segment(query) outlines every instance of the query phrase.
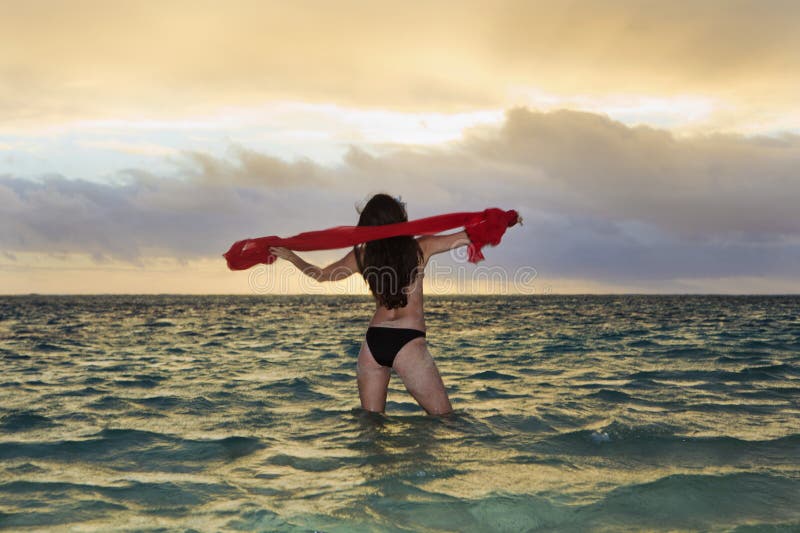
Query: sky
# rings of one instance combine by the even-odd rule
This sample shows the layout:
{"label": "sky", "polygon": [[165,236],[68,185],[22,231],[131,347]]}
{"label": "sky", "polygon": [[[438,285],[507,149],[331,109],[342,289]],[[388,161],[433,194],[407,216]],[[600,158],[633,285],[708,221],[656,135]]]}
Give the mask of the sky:
{"label": "sky", "polygon": [[[365,283],[354,277],[336,284],[312,284],[283,262],[242,272],[229,272],[221,255],[237,239],[357,224],[357,207],[377,191],[402,197],[411,218],[494,207],[519,210],[525,224],[510,229],[499,246],[484,249],[486,260],[477,266],[445,253],[425,278],[432,292],[613,293],[799,293],[800,281],[800,3],[791,0],[663,2],[621,0],[450,2],[174,1],[170,2],[0,1],[0,293],[367,293]],[[346,250],[300,254],[319,265],[337,260]]]}

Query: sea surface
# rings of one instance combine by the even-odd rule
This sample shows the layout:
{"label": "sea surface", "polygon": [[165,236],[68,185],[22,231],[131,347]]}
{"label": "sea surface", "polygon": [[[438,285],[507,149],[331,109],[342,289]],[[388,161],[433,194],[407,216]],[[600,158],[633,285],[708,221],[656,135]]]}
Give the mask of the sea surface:
{"label": "sea surface", "polygon": [[0,297],[0,530],[140,531],[800,531],[800,297],[654,296],[426,296],[428,341],[456,411],[451,417],[427,417],[393,374],[385,416],[360,410],[355,376],[357,356],[374,303],[361,296],[41,296]]}

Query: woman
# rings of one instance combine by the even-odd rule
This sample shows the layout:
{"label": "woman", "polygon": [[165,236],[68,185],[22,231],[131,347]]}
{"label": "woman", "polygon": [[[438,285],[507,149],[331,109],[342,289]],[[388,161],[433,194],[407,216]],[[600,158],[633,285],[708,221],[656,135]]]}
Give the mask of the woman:
{"label": "woman", "polygon": [[[290,261],[305,274],[320,282],[341,280],[359,271],[369,285],[376,302],[376,310],[370,322],[358,357],[357,372],[359,392],[362,408],[376,412],[384,412],[391,370],[395,369],[410,393],[428,414],[440,415],[452,412],[452,407],[438,370],[428,349],[425,338],[426,330],[423,311],[422,278],[428,261],[433,255],[466,245],[470,242],[464,230],[449,235],[401,236],[371,241],[355,247],[341,259],[324,268],[309,264],[287,248],[271,247],[270,253]],[[373,226],[408,221],[405,205],[387,194],[375,194],[360,211],[359,226]]]}

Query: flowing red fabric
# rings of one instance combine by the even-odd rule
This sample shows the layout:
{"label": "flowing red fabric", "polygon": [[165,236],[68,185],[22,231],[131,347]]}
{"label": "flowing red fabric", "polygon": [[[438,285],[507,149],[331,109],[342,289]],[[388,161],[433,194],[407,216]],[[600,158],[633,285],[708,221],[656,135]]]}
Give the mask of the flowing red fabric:
{"label": "flowing red fabric", "polygon": [[241,240],[234,243],[224,255],[230,270],[245,270],[259,263],[272,264],[277,257],[269,252],[269,247],[283,247],[296,251],[311,251],[343,248],[378,239],[404,235],[429,235],[460,227],[464,227],[471,242],[468,246],[468,261],[475,263],[485,258],[480,249],[487,244],[498,245],[507,228],[517,223],[519,219],[517,211],[490,208],[477,212],[462,212],[439,215],[399,223],[375,226],[338,226],[323,230],[307,232],[286,238],[271,236]]}

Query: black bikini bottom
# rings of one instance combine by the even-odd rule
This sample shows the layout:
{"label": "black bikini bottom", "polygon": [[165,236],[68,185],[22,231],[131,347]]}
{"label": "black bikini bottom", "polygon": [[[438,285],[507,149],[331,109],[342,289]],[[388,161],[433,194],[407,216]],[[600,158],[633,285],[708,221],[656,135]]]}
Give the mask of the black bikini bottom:
{"label": "black bikini bottom", "polygon": [[392,367],[394,359],[402,347],[410,341],[418,337],[424,337],[427,332],[417,329],[372,326],[367,328],[366,337],[366,342],[374,358],[381,366]]}

